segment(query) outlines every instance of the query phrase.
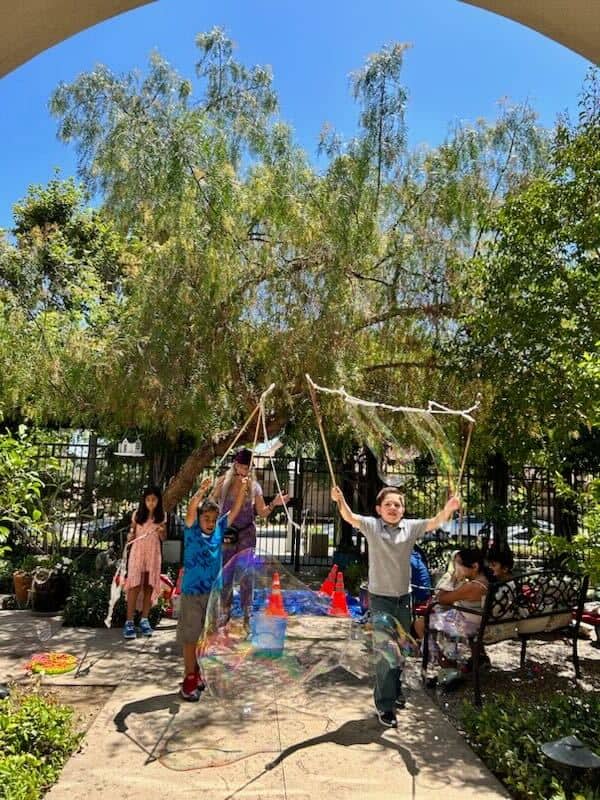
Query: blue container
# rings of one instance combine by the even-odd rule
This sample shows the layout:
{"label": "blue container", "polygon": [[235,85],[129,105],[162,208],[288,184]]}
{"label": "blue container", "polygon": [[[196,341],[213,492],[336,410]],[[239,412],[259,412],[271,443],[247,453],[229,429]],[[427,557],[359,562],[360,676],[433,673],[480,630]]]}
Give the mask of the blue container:
{"label": "blue container", "polygon": [[370,605],[369,600],[368,583],[364,582],[365,583],[361,583],[359,593],[359,598],[360,608],[363,615],[368,611]]}
{"label": "blue container", "polygon": [[257,656],[276,658],[282,655],[285,643],[285,639],[287,624],[287,617],[270,616],[262,613],[256,615],[252,618],[251,637],[251,642],[254,653]]}

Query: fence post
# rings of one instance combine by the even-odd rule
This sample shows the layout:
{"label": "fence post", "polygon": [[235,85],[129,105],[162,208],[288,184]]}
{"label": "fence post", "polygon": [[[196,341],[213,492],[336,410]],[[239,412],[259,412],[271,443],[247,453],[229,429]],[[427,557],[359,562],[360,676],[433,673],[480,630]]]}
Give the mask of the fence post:
{"label": "fence post", "polygon": [[[556,535],[565,537],[567,541],[571,541],[573,536],[577,534],[578,520],[577,502],[571,497],[565,497],[557,494],[556,487],[554,491],[553,504],[554,530]],[[566,485],[573,490],[577,489],[576,478],[572,470],[568,468],[561,469],[561,476]]]}
{"label": "fence post", "polygon": [[[82,510],[83,514],[90,513],[91,516],[93,512],[93,502],[97,464],[97,452],[98,436],[96,432],[90,432],[87,449],[86,467],[84,489],[82,500]],[[79,545],[80,549],[82,545],[82,527],[83,521],[79,526]]]}
{"label": "fence post", "polygon": [[[295,466],[294,497],[294,501],[292,509],[292,517],[295,523],[300,526],[302,525],[303,514],[304,472],[304,460],[301,455],[297,453],[294,460]],[[300,569],[301,529],[294,526],[292,538],[292,558],[294,565],[294,571],[299,573]]]}
{"label": "fence post", "polygon": [[493,521],[494,535],[494,542],[496,546],[503,546],[507,544],[508,530],[508,523],[504,512],[508,505],[508,494],[510,478],[509,469],[508,465],[502,453],[496,452],[489,458],[489,472],[492,484],[492,494],[494,517]]}

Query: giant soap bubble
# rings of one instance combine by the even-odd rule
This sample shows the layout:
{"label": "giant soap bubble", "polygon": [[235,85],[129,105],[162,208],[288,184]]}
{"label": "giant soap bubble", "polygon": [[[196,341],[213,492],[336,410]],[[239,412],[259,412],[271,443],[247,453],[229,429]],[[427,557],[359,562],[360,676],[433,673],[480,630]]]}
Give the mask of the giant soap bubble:
{"label": "giant soap bubble", "polygon": [[[268,707],[281,698],[289,699],[308,688],[312,679],[330,668],[333,662],[339,663],[339,656],[347,635],[347,620],[329,616],[330,598],[310,589],[275,560],[255,555],[250,549],[236,555],[225,564],[209,597],[204,634],[197,646],[198,663],[209,693],[222,704],[236,707],[242,715],[253,714]],[[314,617],[321,617],[317,624]]]}
{"label": "giant soap bubble", "polygon": [[404,694],[418,687],[420,669],[418,644],[394,615],[383,612],[374,612],[352,622],[347,640],[340,659],[340,665],[347,671],[362,680],[375,684],[382,670],[393,669],[400,671]]}

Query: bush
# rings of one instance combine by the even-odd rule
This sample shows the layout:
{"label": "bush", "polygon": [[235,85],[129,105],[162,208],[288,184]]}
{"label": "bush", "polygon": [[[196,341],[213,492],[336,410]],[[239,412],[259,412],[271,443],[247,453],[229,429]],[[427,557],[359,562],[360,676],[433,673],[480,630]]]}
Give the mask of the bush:
{"label": "bush", "polygon": [[[600,694],[589,694],[553,695],[544,699],[543,704],[533,703],[527,704],[513,696],[492,700],[479,710],[465,704],[462,711],[462,721],[470,744],[487,765],[504,783],[518,800],[558,800],[568,794],[565,785],[565,774],[560,772],[560,768],[541,753],[539,745],[574,734],[594,751],[600,738]],[[580,777],[573,787],[586,800],[600,799],[600,791],[594,793],[589,786],[589,779]]]}
{"label": "bush", "polygon": [[[71,585],[71,593],[66,602],[63,614],[63,626],[103,628],[108,610],[112,577],[104,575],[97,577],[79,573],[72,578]],[[114,607],[112,619],[112,626],[122,626],[126,618],[126,605],[124,592]],[[149,615],[150,624],[155,628],[162,616],[163,609],[162,600],[158,604],[151,608]]]}
{"label": "bush", "polygon": [[36,694],[24,695],[14,691],[10,697],[0,701],[0,796],[6,800],[38,800],[57,778],[64,763],[79,744],[81,736],[74,731],[72,723],[72,709],[58,704],[46,697]]}

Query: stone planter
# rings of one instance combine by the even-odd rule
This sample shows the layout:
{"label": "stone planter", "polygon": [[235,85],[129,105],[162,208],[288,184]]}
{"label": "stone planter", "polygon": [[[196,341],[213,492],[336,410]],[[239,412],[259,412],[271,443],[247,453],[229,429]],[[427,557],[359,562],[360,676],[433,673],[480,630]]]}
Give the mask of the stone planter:
{"label": "stone planter", "polygon": [[67,575],[63,573],[57,573],[47,569],[38,568],[34,575],[31,591],[32,609],[38,612],[57,612],[63,609],[67,597],[69,592],[69,580]]}

